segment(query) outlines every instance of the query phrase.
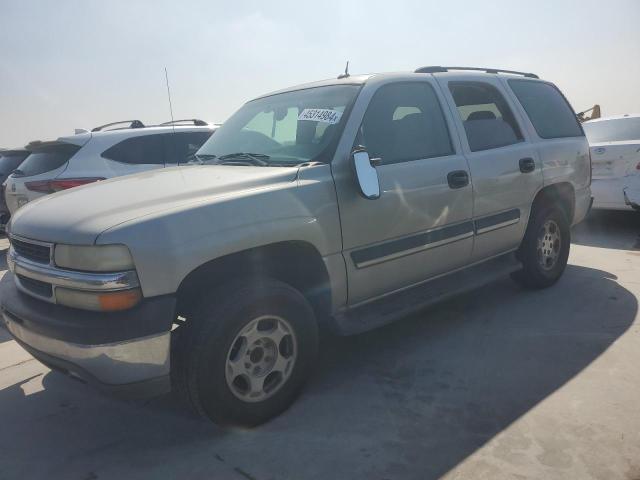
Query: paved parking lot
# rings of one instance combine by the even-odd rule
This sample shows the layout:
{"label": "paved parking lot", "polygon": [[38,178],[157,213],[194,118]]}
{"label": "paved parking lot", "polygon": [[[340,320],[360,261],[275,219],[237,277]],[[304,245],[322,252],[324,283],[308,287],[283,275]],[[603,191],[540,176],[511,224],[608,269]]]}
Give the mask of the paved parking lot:
{"label": "paved parking lot", "polygon": [[[472,479],[530,478],[551,479],[640,479],[640,314],[640,215],[624,213],[597,213],[575,230],[569,266],[559,285],[545,291],[527,292],[506,279],[390,326],[355,337],[327,339],[323,345],[320,368],[301,398],[286,414],[255,430],[222,430],[181,410],[169,396],[144,402],[125,402],[102,397],[83,385],[43,367],[15,344],[4,330],[0,328],[0,479],[44,478],[89,480],[118,478],[267,479]],[[3,238],[0,253],[8,247]]]}

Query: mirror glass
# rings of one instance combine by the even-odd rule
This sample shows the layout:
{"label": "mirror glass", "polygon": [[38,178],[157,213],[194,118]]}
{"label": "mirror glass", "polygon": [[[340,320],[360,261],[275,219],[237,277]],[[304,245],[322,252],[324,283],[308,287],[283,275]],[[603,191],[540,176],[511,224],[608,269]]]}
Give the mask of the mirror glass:
{"label": "mirror glass", "polygon": [[377,199],[380,195],[380,191],[378,174],[376,168],[371,163],[368,153],[365,151],[358,151],[353,153],[353,159],[357,178],[361,192],[368,199]]}

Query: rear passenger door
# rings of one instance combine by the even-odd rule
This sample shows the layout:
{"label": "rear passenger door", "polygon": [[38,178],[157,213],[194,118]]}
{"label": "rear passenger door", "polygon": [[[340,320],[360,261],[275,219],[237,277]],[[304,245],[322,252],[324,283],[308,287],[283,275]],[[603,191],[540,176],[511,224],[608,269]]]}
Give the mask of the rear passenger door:
{"label": "rear passenger door", "polygon": [[509,95],[504,94],[503,85],[497,77],[471,81],[466,75],[446,75],[438,78],[453,111],[469,166],[473,185],[475,238],[472,256],[472,260],[480,260],[517,248],[524,234],[533,198],[543,183],[542,172],[537,150],[526,136],[519,112],[514,106]]}

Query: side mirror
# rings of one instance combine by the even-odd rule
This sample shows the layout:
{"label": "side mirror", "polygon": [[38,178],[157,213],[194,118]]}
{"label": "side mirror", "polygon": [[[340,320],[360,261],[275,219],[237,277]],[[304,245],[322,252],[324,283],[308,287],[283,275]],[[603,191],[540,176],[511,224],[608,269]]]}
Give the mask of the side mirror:
{"label": "side mirror", "polygon": [[376,159],[370,159],[369,154],[364,150],[355,150],[352,155],[355,171],[360,190],[363,196],[368,199],[376,199],[380,197],[380,190],[378,173],[373,163]]}

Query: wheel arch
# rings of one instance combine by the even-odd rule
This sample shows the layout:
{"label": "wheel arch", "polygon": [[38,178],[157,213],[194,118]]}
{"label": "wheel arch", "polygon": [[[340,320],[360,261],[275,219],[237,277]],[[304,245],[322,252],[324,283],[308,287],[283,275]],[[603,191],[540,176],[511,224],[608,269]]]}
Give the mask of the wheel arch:
{"label": "wheel arch", "polygon": [[285,282],[300,291],[310,303],[319,322],[324,322],[331,313],[332,297],[328,270],[318,249],[308,241],[295,241],[277,242],[236,252],[213,259],[197,267],[187,274],[177,289],[177,315],[188,317],[190,307],[194,304],[202,293],[215,288],[232,279],[248,278],[270,277]]}
{"label": "wheel arch", "polygon": [[575,213],[575,190],[573,185],[569,182],[560,182],[547,185],[539,190],[533,200],[529,221],[536,209],[550,205],[558,205],[562,210],[566,216],[569,225],[573,224],[573,220]]}

